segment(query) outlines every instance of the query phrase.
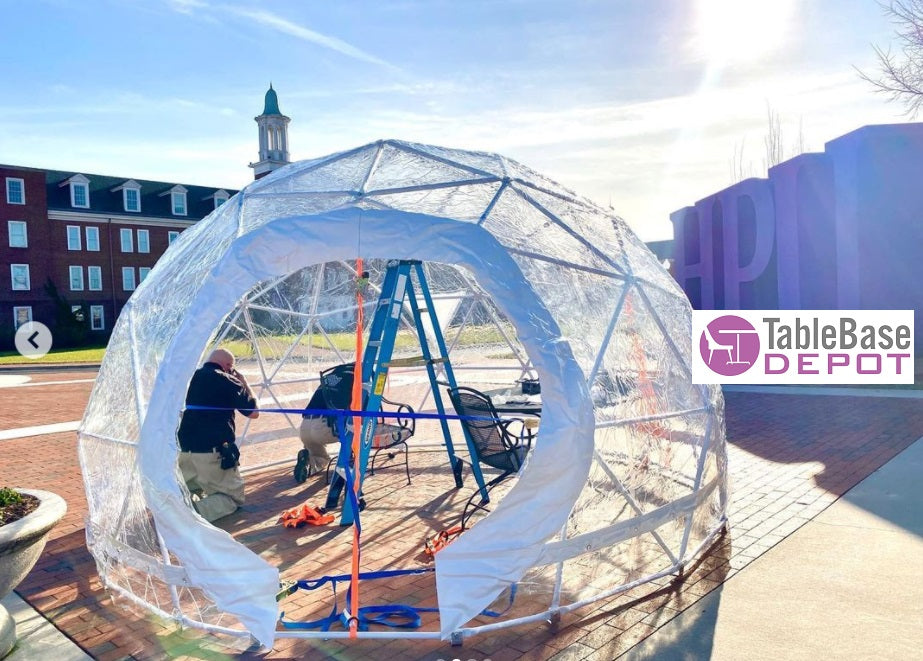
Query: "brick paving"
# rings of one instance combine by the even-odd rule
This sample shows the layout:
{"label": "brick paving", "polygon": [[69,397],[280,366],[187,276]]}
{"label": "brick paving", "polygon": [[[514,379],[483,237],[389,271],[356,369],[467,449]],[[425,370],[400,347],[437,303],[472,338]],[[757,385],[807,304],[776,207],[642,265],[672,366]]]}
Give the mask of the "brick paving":
{"label": "brick paving", "polygon": [[[31,383],[62,381],[84,381],[80,383],[65,383],[55,385],[0,388],[0,402],[12,402],[0,414],[0,431],[4,430],[72,421],[81,419],[94,383],[85,381],[96,377],[96,371],[75,370],[49,373],[45,371],[28,374]],[[10,373],[3,370],[0,375]]]}
{"label": "brick paving", "polygon": [[[317,640],[279,639],[271,653],[242,655],[264,658],[435,659],[439,658],[542,659],[612,659],[631,648],[822,511],[837,498],[923,434],[923,408],[917,400],[872,398],[730,393],[726,396],[731,491],[730,530],[678,583],[663,579],[565,616],[554,628],[544,622],[468,638],[461,650],[437,641]],[[4,459],[0,468],[0,483],[49,489],[68,500],[69,513],[54,530],[42,558],[17,592],[92,656],[99,659],[227,658],[229,649],[209,635],[163,622],[150,615],[117,607],[100,585],[94,561],[85,548],[84,521],[86,503],[77,461],[74,432],[0,441]],[[323,564],[347,568],[351,530],[337,527],[285,530],[275,522],[279,511],[308,499],[318,504],[324,490],[314,477],[304,485],[294,485],[288,464],[249,474],[247,508],[221,522],[236,538],[281,568],[287,578],[314,576]],[[420,566],[420,529],[441,528],[445,511],[453,511],[471,491],[447,489],[437,466],[444,455],[414,451],[411,456],[414,489],[403,489],[401,470],[384,470],[367,483],[371,507],[362,517],[369,543],[363,557],[370,566],[387,561],[398,566]],[[79,419],[92,384],[63,384],[24,388],[0,388],[0,429]],[[431,576],[424,576],[397,587],[369,587],[363,593],[368,597],[430,605],[436,600]],[[330,602],[301,591],[283,603],[290,616],[305,619],[326,614]],[[87,377],[64,372],[41,375],[42,380],[53,381]],[[291,443],[277,442],[279,456],[293,456]],[[408,535],[402,524],[414,527]]]}

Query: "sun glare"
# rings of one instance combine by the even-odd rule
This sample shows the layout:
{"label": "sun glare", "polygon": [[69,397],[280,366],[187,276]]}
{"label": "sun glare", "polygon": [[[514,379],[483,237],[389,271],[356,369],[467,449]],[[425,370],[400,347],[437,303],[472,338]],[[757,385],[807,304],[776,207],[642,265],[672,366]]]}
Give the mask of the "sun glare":
{"label": "sun glare", "polygon": [[752,62],[766,57],[783,46],[790,35],[795,0],[698,0],[696,5],[695,30],[693,41],[695,51],[713,64],[729,64],[737,62]]}

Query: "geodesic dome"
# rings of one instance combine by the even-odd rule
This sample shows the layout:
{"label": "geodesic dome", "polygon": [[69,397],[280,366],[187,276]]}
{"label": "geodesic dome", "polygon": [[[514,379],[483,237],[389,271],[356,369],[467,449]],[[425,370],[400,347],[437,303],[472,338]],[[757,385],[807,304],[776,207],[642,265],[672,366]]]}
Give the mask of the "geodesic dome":
{"label": "geodesic dome", "polygon": [[[79,433],[79,452],[89,505],[88,546],[110,591],[165,617],[221,633],[250,634],[268,646],[276,634],[279,568],[197,515],[178,471],[176,433],[189,380],[205,355],[217,345],[231,346],[263,406],[303,405],[320,369],[352,359],[336,335],[355,327],[354,259],[364,258],[372,288],[379,287],[387,259],[423,260],[452,365],[460,383],[489,384],[531,375],[541,380],[542,408],[538,439],[517,480],[489,514],[435,557],[440,637],[478,631],[464,626],[513,583],[526,581],[535,588],[536,617],[562,613],[678,570],[705,547],[725,521],[726,455],[721,389],[690,383],[690,306],[675,282],[621,219],[503,156],[388,140],[285,167],[253,183],[179,237],[134,294],[118,318]],[[266,465],[272,443],[297,437],[296,416],[279,412],[240,427],[243,469]],[[433,393],[418,368],[394,369],[388,377],[398,399],[413,400],[418,411],[433,411]],[[394,356],[420,352],[398,343]]]}

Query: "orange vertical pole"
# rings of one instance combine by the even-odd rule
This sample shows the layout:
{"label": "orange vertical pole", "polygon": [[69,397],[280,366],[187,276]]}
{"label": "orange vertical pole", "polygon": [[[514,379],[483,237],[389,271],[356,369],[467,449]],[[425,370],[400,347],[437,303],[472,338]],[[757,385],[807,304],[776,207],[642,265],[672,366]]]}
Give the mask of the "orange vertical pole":
{"label": "orange vertical pole", "polygon": [[[364,321],[363,316],[363,299],[361,287],[357,287],[357,318],[355,360],[351,407],[354,411],[362,410],[362,367],[363,345],[362,338]],[[350,625],[350,638],[356,638],[358,621],[357,617],[359,606],[359,573],[360,535],[359,512],[355,511],[354,516],[352,558],[351,589],[353,598]],[[354,415],[353,422],[352,451],[354,463],[354,475],[353,486],[357,502],[359,497],[361,476],[360,471],[360,449],[363,420],[362,416]],[[357,281],[363,277],[363,261],[360,256],[356,261]]]}

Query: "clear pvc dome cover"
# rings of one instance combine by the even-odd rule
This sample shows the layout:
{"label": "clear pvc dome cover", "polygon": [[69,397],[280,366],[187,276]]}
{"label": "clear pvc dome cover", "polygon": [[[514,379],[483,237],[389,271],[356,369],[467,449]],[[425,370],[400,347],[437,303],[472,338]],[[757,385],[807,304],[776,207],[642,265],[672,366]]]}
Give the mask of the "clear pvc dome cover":
{"label": "clear pvc dome cover", "polygon": [[[322,369],[355,359],[337,337],[356,328],[355,259],[363,258],[373,292],[381,283],[387,259],[422,260],[458,383],[481,388],[527,376],[540,378],[542,403],[540,431],[525,465],[490,513],[435,557],[439,632],[444,638],[461,629],[516,581],[534,586],[536,613],[554,612],[615,593],[627,585],[675,571],[702,549],[723,523],[727,493],[723,401],[718,387],[691,384],[690,305],[676,283],[622,219],[503,156],[387,140],[318,159],[290,164],[255,182],[187,231],[169,248],[120,314],[79,432],[79,452],[89,506],[88,543],[106,587],[133,603],[185,624],[228,633],[247,633],[271,646],[278,620],[279,568],[196,514],[178,469],[176,433],[191,375],[215,346],[231,346],[262,407],[304,406]],[[297,415],[278,413],[237,425],[244,469],[258,470],[280,439],[297,440]],[[430,384],[418,369],[391,370],[389,398],[412,402],[416,411],[435,411]],[[438,420],[420,421],[414,439],[439,442]],[[421,347],[398,342],[394,357],[418,355]]]}

